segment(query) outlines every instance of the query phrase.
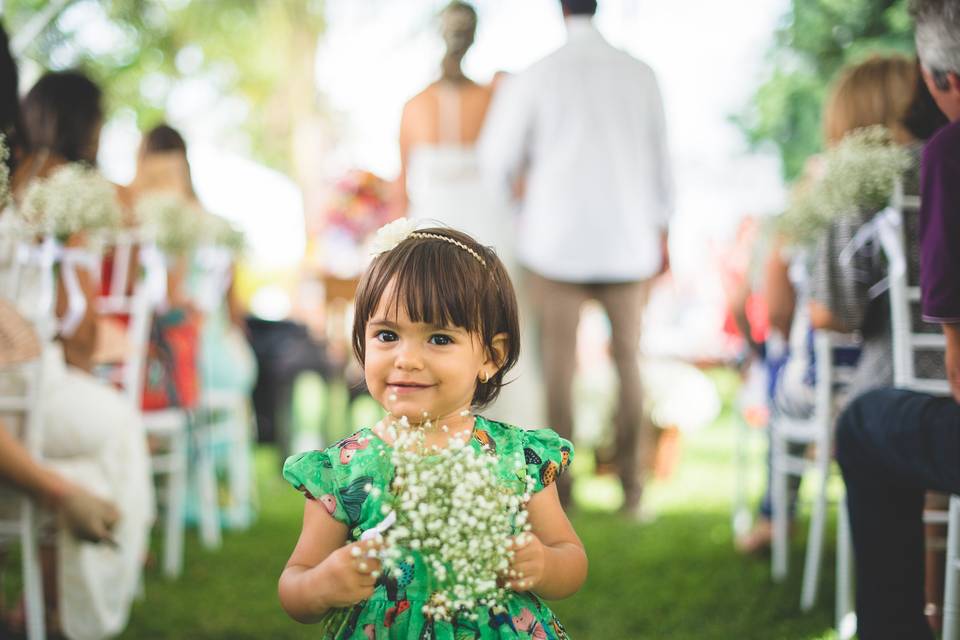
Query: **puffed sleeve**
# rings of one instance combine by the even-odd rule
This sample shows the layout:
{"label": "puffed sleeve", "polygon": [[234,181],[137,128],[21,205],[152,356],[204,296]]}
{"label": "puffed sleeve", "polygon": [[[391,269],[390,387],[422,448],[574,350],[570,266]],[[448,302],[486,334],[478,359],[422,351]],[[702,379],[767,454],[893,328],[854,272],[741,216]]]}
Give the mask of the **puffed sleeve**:
{"label": "puffed sleeve", "polygon": [[574,450],[571,442],[561,437],[554,431],[550,429],[538,429],[525,432],[522,437],[523,449],[528,477],[534,479],[533,491],[538,492],[557,480],[559,476],[567,471],[574,455]]}
{"label": "puffed sleeve", "polygon": [[342,500],[338,498],[341,489],[339,475],[327,450],[298,453],[289,457],[283,467],[283,477],[295,488],[300,491],[309,499],[319,501],[334,518],[348,526],[352,526]]}

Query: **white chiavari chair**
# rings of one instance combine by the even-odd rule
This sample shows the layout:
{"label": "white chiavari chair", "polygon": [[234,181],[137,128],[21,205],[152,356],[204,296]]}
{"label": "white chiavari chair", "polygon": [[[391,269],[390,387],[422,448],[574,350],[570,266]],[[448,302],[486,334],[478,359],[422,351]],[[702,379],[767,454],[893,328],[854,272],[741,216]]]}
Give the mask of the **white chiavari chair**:
{"label": "white chiavari chair", "polygon": [[[890,207],[877,215],[873,222],[874,233],[887,259],[895,387],[941,396],[950,395],[943,362],[945,339],[939,327],[923,322],[921,318],[921,292],[919,284],[919,246],[906,240],[918,237],[920,197],[904,195],[902,183],[897,185]],[[960,634],[958,576],[958,550],[960,531],[960,498],[951,496],[949,511],[925,510],[924,524],[948,524],[942,639],[958,640]],[[853,551],[847,511],[845,505],[841,511],[838,529],[838,549],[836,619],[838,637],[845,640],[853,637],[856,632],[856,615],[854,609]]]}
{"label": "white chiavari chair", "polygon": [[[0,503],[12,507],[10,514],[5,507],[0,514],[0,545],[16,540],[20,545],[26,632],[28,640],[40,640],[46,637],[44,593],[40,553],[39,506],[32,497],[0,490]],[[54,305],[54,271],[56,247],[52,239],[47,239],[38,245],[24,242],[17,247],[7,279],[0,284],[0,297],[11,303],[22,301],[24,288],[36,287],[25,306],[16,304],[38,336],[36,351],[40,351],[44,338],[49,338],[55,330]],[[42,430],[40,386],[43,368],[42,353],[28,360],[0,367],[0,415],[7,428],[11,428],[34,460],[42,460]]]}
{"label": "white chiavari chair", "polygon": [[[120,385],[125,395],[136,408],[141,407],[150,331],[154,312],[165,296],[166,273],[162,256],[150,242],[144,242],[136,232],[117,233],[111,245],[112,264],[110,270],[110,285],[108,291],[98,299],[98,312],[104,315],[125,316],[129,318],[126,355],[121,365]],[[188,469],[189,414],[180,407],[160,410],[141,411],[145,429],[151,442],[151,464],[154,475],[165,479],[165,489],[158,493],[158,502],[162,500],[164,508],[162,571],[168,578],[176,578],[182,573],[185,505]]]}
{"label": "white chiavari chair", "polygon": [[[808,419],[794,419],[783,416],[776,417],[771,423],[771,476],[772,488],[771,497],[773,532],[771,567],[774,580],[781,581],[787,577],[789,566],[789,477],[813,477],[817,483],[815,498],[812,505],[801,592],[801,609],[806,611],[812,608],[816,599],[826,526],[828,503],[827,492],[831,473],[835,411],[837,399],[849,382],[854,370],[855,357],[846,357],[857,350],[856,342],[851,337],[818,330],[814,335],[815,380],[813,413]],[[803,445],[801,453],[792,453],[792,445]],[[812,459],[806,452],[811,446],[813,451]]]}

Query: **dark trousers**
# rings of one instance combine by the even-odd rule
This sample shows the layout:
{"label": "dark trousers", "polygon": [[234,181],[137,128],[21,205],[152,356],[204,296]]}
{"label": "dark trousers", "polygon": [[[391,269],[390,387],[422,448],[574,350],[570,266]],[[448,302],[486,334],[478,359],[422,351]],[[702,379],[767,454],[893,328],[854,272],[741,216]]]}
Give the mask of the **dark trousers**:
{"label": "dark trousers", "polygon": [[840,416],[837,431],[837,458],[844,476],[856,564],[856,602],[859,638],[863,640],[896,639],[924,640],[934,638],[924,616],[924,534],[922,515],[926,490],[960,493],[960,406],[951,399],[892,389],[880,389],[857,398]]}

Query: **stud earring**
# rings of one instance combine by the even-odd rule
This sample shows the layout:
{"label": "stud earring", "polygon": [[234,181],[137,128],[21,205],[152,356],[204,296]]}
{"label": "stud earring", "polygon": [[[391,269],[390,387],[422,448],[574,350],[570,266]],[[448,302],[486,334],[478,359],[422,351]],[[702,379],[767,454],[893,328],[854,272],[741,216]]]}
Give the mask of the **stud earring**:
{"label": "stud earring", "polygon": [[489,375],[486,371],[482,371],[481,374],[480,380],[481,384],[486,384],[489,380]]}

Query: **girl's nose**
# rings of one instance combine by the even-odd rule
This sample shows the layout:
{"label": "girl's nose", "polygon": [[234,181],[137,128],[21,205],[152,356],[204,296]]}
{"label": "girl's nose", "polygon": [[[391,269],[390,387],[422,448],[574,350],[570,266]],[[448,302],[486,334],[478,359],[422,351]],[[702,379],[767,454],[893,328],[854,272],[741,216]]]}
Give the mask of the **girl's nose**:
{"label": "girl's nose", "polygon": [[416,370],[422,368],[422,359],[419,350],[416,346],[407,344],[397,352],[395,360],[395,367],[402,370]]}

